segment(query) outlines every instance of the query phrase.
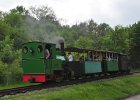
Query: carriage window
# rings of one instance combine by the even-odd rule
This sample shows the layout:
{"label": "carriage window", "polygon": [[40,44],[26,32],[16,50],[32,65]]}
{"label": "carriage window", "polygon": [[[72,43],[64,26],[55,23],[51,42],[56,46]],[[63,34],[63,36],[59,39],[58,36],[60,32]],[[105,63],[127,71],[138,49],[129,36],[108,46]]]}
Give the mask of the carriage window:
{"label": "carriage window", "polygon": [[28,53],[28,49],[25,45],[23,48],[23,52],[26,53]]}
{"label": "carriage window", "polygon": [[107,53],[107,58],[110,58],[110,53]]}
{"label": "carriage window", "polygon": [[112,61],[113,58],[113,53],[110,53],[110,57]]}
{"label": "carriage window", "polygon": [[114,59],[114,53],[112,53],[112,57],[111,57],[113,61]]}
{"label": "carriage window", "polygon": [[42,52],[43,50],[43,48],[40,44],[38,47],[38,52]]}

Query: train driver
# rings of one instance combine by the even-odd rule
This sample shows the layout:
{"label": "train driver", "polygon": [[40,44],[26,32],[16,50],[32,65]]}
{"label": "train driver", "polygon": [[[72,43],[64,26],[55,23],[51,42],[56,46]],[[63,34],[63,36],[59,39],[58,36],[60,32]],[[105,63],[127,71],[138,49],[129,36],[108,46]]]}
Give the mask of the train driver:
{"label": "train driver", "polygon": [[50,57],[50,53],[48,49],[45,50],[46,56],[45,58],[48,59]]}

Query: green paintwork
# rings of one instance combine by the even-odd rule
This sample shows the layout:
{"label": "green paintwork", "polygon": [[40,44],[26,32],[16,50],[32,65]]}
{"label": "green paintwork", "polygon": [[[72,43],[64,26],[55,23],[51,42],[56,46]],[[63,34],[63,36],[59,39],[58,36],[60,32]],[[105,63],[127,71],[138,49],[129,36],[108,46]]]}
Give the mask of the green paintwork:
{"label": "green paintwork", "polygon": [[22,60],[23,68],[24,75],[25,74],[40,74],[45,73],[45,66],[46,66],[43,59],[29,59],[25,60]]}
{"label": "green paintwork", "polygon": [[55,44],[51,44],[51,48],[50,49],[52,53],[51,52],[51,57],[54,59],[56,59],[56,45]]}
{"label": "green paintwork", "polygon": [[85,71],[86,74],[93,73],[97,73],[102,72],[101,63],[102,62],[96,62],[90,61],[86,61],[85,63],[84,61],[84,65],[85,69],[84,67]]}
{"label": "green paintwork", "polygon": [[59,59],[50,59],[46,61],[46,66],[47,64],[46,70],[46,74],[51,74],[56,70],[61,70],[62,69],[62,65],[63,61]]}
{"label": "green paintwork", "polygon": [[113,61],[109,61],[105,62],[107,63],[107,71],[118,71],[119,70],[118,65],[118,61],[112,60]]}
{"label": "green paintwork", "polygon": [[[23,47],[27,47],[28,48],[28,52],[26,53],[22,52],[22,59],[26,59],[37,58],[44,58],[44,44],[43,44],[39,42],[30,42],[25,44],[24,43]],[[42,52],[39,52],[38,50],[38,46],[41,45],[43,49]],[[33,52],[31,53],[30,51],[32,48]]]}

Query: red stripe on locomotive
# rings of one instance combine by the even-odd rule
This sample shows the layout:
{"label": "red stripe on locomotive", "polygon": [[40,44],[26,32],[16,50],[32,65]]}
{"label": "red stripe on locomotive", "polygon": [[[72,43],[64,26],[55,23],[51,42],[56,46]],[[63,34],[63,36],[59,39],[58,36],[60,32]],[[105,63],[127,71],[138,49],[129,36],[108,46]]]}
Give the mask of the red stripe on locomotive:
{"label": "red stripe on locomotive", "polygon": [[46,82],[46,78],[45,74],[41,75],[36,75],[38,74],[34,75],[36,74],[28,75],[30,74],[24,74],[23,77],[23,82],[29,82],[33,80],[35,81],[33,82]]}

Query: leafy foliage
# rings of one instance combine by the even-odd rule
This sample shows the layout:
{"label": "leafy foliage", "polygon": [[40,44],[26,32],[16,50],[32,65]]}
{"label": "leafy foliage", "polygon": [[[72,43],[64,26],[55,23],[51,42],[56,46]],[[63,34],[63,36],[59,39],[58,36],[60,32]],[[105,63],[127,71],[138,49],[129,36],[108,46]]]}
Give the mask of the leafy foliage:
{"label": "leafy foliage", "polygon": [[1,61],[0,62],[0,83],[6,83],[6,79],[7,73],[8,65],[4,63]]}
{"label": "leafy foliage", "polygon": [[132,27],[132,31],[130,35],[131,35],[130,50],[130,61],[133,62],[132,65],[134,67],[140,69],[140,22],[138,22],[138,23],[133,25]]}
{"label": "leafy foliage", "polygon": [[[85,37],[81,36],[76,42],[75,40],[75,46],[79,48],[83,48],[90,49],[93,45],[93,40],[87,37]],[[87,46],[87,44],[88,44],[88,45]]]}
{"label": "leafy foliage", "polygon": [[10,34],[11,27],[1,20],[0,21],[0,41],[2,41],[5,37],[5,36]]}
{"label": "leafy foliage", "polygon": [[1,60],[5,63],[9,64],[13,62],[14,57],[13,46],[13,41],[12,39],[11,41],[9,36],[6,36],[4,41],[1,42],[1,46],[2,48],[0,53],[1,57]]}

